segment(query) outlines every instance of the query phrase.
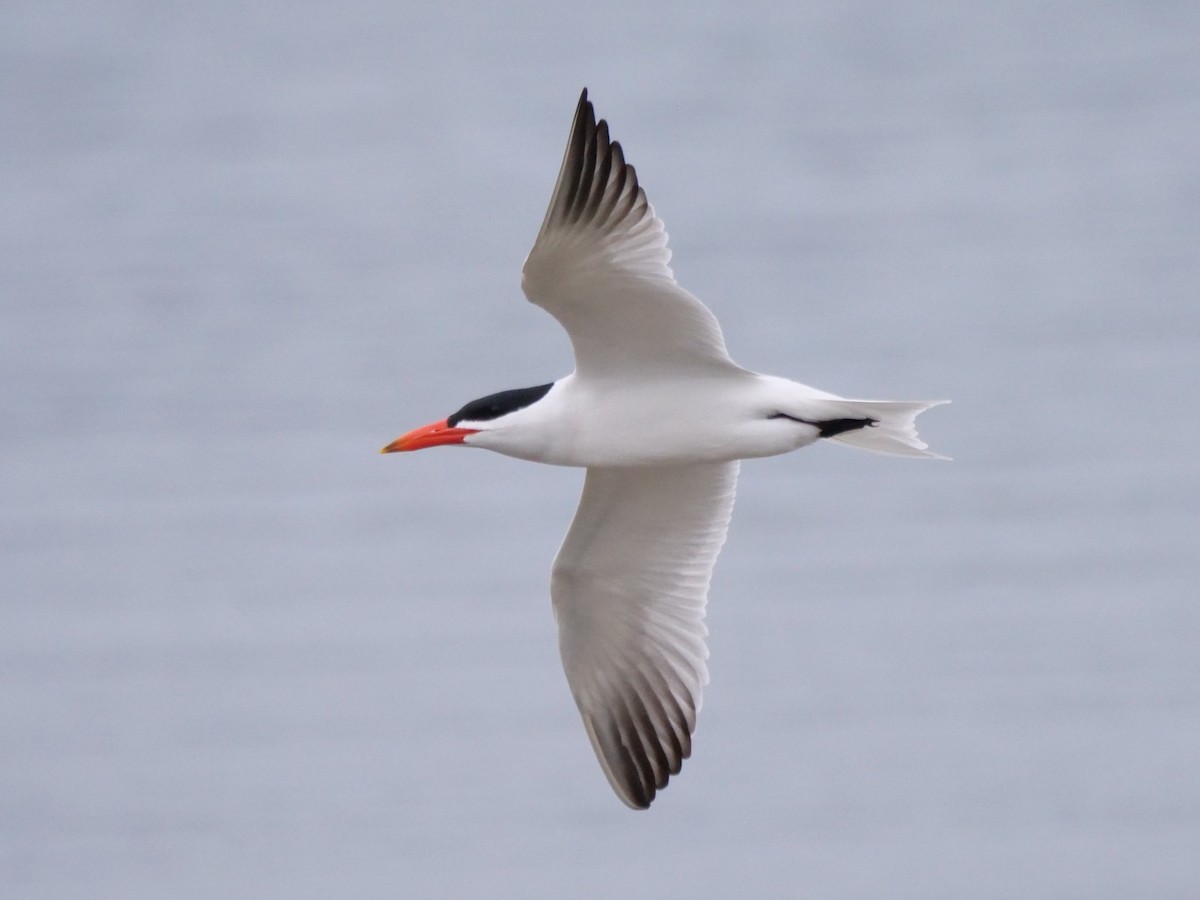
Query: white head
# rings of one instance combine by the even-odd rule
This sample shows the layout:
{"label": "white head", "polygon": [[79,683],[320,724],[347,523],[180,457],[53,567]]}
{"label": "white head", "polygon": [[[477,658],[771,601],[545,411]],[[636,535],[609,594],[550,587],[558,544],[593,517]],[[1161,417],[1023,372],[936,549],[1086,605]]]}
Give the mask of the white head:
{"label": "white head", "polygon": [[473,400],[448,417],[404,434],[383,449],[383,453],[411,451],[435,446],[460,444],[487,448],[519,456],[525,455],[506,445],[523,443],[521,436],[538,429],[530,429],[529,415],[520,415],[546,396],[554,385],[550,383],[538,386],[504,391]]}

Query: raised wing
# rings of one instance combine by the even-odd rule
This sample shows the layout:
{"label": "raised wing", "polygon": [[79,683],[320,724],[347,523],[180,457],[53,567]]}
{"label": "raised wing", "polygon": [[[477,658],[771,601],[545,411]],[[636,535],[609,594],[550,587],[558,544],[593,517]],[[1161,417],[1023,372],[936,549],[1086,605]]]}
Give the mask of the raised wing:
{"label": "raised wing", "polygon": [[717,319],[702,303],[678,285],[671,270],[666,230],[647,200],[632,166],[626,163],[620,144],[610,140],[606,121],[597,121],[585,88],[579,100],[564,159],[545,220],[523,268],[523,289],[529,299],[552,314],[566,328],[574,348],[578,373],[584,377],[652,373],[732,367]]}
{"label": "raised wing", "polygon": [[703,685],[707,684],[705,606],[712,569],[725,538],[734,500],[738,462],[645,468],[589,468],[579,508],[553,567],[552,598],[559,631],[560,649],[567,678],[600,764],[618,796],[632,808],[646,808],[690,754]]}

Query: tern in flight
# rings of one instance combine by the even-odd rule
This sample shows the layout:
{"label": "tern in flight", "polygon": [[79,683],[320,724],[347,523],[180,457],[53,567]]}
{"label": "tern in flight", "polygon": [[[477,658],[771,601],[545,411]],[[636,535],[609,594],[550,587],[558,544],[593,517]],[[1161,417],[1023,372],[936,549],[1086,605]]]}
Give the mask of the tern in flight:
{"label": "tern in flight", "polygon": [[580,504],[553,565],[550,590],[566,677],[600,765],[619,798],[631,808],[645,809],[689,755],[707,674],[705,607],[710,578],[730,521],[740,460],[786,453],[825,439],[885,454],[937,458],[916,435],[916,415],[942,402],[855,400],[742,368],[730,360],[718,321],[706,306],[677,283],[671,268],[666,232],[604,120],[597,121],[585,88],[579,100],[560,171],[543,224],[523,267],[523,293],[559,321],[573,344],[576,371],[548,384],[503,391],[470,402],[446,418],[412,431],[389,444],[383,452],[409,451],[442,445],[476,447],[531,461],[587,469]]}

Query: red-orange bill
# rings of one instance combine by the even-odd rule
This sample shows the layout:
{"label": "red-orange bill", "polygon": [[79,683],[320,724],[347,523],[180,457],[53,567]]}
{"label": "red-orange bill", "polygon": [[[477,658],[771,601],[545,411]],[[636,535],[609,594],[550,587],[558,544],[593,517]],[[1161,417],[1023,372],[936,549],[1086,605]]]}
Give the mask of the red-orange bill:
{"label": "red-orange bill", "polygon": [[477,433],[475,429],[450,427],[447,420],[441,420],[406,433],[382,449],[381,453],[402,452],[417,450],[440,445],[459,444],[469,435]]}

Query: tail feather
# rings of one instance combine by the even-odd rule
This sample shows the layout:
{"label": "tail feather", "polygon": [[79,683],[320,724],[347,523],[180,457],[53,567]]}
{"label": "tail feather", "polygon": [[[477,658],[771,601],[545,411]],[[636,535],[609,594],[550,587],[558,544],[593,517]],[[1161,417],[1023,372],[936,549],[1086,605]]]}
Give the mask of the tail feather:
{"label": "tail feather", "polygon": [[844,408],[846,417],[865,417],[874,421],[872,425],[831,435],[828,439],[876,453],[912,457],[950,459],[928,450],[928,446],[918,435],[915,422],[917,415],[930,408],[948,403],[948,400],[928,401],[900,401],[838,400],[837,407]]}

